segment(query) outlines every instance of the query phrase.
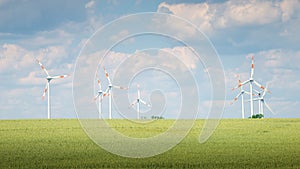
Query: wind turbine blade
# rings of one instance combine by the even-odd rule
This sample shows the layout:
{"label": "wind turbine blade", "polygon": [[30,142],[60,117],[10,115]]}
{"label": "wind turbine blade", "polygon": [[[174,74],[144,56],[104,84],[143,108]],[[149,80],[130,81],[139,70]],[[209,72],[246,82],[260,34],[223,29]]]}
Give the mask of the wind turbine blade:
{"label": "wind turbine blade", "polygon": [[241,87],[242,85],[242,83],[240,79],[240,75],[238,74],[234,76],[238,77],[238,85],[231,89],[234,90]]}
{"label": "wind turbine blade", "polygon": [[263,91],[262,96],[263,97],[264,97],[267,91],[267,89]]}
{"label": "wind turbine blade", "polygon": [[237,101],[240,96],[241,94],[242,96],[242,92],[239,92],[239,93],[233,100],[230,104],[232,105],[235,101]]}
{"label": "wind turbine blade", "polygon": [[109,96],[109,93],[103,93],[102,97],[103,95],[103,97],[108,96]]}
{"label": "wind turbine blade", "polygon": [[48,90],[48,83],[46,83],[46,85],[43,91],[42,99],[43,101]]}
{"label": "wind turbine blade", "polygon": [[97,82],[99,89],[100,90],[102,90],[100,79],[98,79]]}
{"label": "wind turbine blade", "polygon": [[253,80],[254,84],[260,88],[265,91],[266,89],[269,94],[270,92],[267,88],[256,81],[254,79],[254,82]]}
{"label": "wind turbine blade", "polygon": [[36,60],[39,65],[40,65],[41,69],[45,72],[47,76],[50,76],[48,72],[41,62],[37,59]]}
{"label": "wind turbine blade", "polygon": [[254,72],[254,56],[252,56],[252,60],[251,69],[251,73],[250,77],[253,78]]}
{"label": "wind turbine blade", "polygon": [[[243,92],[247,94],[250,95],[250,92],[246,91]],[[254,96],[256,94],[251,94]]]}
{"label": "wind turbine blade", "polygon": [[258,94],[261,92],[255,89],[252,90]]}
{"label": "wind turbine blade", "polygon": [[265,105],[268,109],[273,115],[277,115],[276,114],[264,100],[264,103],[262,104],[266,104]]}
{"label": "wind turbine blade", "polygon": [[140,102],[149,107],[151,107],[150,104],[146,103],[144,100],[140,99]]}
{"label": "wind turbine blade", "polygon": [[141,96],[139,95],[141,95],[140,92],[140,86],[141,85],[137,84],[137,96],[139,100]]}
{"label": "wind turbine blade", "polygon": [[109,83],[110,84],[111,84],[111,80],[110,80],[108,72],[107,72],[105,67],[103,67],[104,71],[105,71],[105,75]]}
{"label": "wind turbine blade", "polygon": [[104,92],[103,96],[108,96],[109,94],[109,89],[110,91],[109,86]]}
{"label": "wind turbine blade", "polygon": [[136,104],[137,104],[137,100],[136,100],[130,104],[129,108],[130,108]]}
{"label": "wind turbine blade", "polygon": [[271,93],[268,89],[268,84],[267,82],[266,87],[262,95],[262,97],[264,97],[266,93],[267,92]]}
{"label": "wind turbine blade", "polygon": [[241,83],[242,85],[242,86],[250,82],[250,80],[247,80]]}
{"label": "wind turbine blade", "polygon": [[71,75],[59,75],[61,76],[56,76],[50,77],[53,79],[57,79],[69,77]]}
{"label": "wind turbine blade", "polygon": [[238,98],[237,99],[242,95],[242,92],[241,92],[234,98]]}
{"label": "wind turbine blade", "polygon": [[240,88],[242,85],[242,83],[239,83],[238,85],[231,89],[234,90]]}
{"label": "wind turbine blade", "polygon": [[265,87],[261,85],[261,84],[254,80],[253,79],[253,83],[260,88],[264,90],[265,88]]}
{"label": "wind turbine blade", "polygon": [[97,99],[100,95],[100,93],[98,93],[93,99],[94,101],[97,100]]}
{"label": "wind turbine blade", "polygon": [[115,86],[115,85],[112,87],[124,90],[127,90],[128,88],[120,86]]}

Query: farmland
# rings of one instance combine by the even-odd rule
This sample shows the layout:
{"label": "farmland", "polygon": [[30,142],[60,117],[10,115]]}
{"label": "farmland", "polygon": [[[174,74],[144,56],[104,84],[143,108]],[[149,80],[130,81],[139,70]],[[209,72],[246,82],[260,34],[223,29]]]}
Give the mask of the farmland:
{"label": "farmland", "polygon": [[[300,168],[300,119],[227,119],[221,120],[217,129],[209,140],[203,144],[198,143],[199,134],[204,122],[203,120],[197,120],[194,126],[186,138],[179,144],[171,150],[159,155],[150,158],[138,159],[127,158],[118,156],[105,151],[95,144],[84,132],[80,125],[79,121],[75,120],[58,119],[56,120],[4,120],[0,121],[0,168]],[[145,131],[140,127],[134,127],[124,120],[112,120],[108,122],[119,130],[136,137],[143,137],[143,135],[154,135],[167,129],[172,120],[159,120],[153,124],[155,130]]]}

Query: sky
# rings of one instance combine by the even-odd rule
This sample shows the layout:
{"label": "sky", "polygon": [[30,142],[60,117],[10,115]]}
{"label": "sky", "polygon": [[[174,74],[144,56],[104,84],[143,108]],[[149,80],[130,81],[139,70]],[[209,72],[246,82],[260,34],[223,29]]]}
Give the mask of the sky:
{"label": "sky", "polygon": [[[113,118],[136,118],[135,108],[128,108],[129,104],[135,99],[137,90],[136,85],[140,84],[142,98],[150,104],[164,103],[165,107],[154,111],[149,108],[141,106],[142,116],[160,115],[166,118],[176,118],[183,102],[199,104],[197,118],[206,118],[209,114],[213,92],[211,80],[213,70],[195,56],[189,48],[171,37],[149,33],[130,37],[132,31],[146,29],[160,31],[168,33],[185,40],[196,46],[209,45],[216,51],[224,74],[225,88],[225,98],[216,101],[224,104],[222,118],[241,118],[241,104],[240,99],[231,105],[233,98],[238,94],[239,90],[231,91],[233,87],[237,85],[237,74],[243,82],[249,78],[251,65],[251,56],[255,56],[255,68],[254,79],[264,85],[268,84],[268,89],[272,92],[266,94],[265,100],[272,109],[273,113],[265,108],[265,117],[274,118],[299,118],[300,98],[300,45],[299,29],[300,25],[300,0],[290,0],[258,1],[260,0],[226,1],[209,0],[205,1],[158,0],[154,1],[132,0],[128,1],[114,0],[39,1],[27,0],[0,0],[0,76],[1,80],[0,91],[0,119],[40,119],[47,118],[47,100],[42,100],[43,90],[46,84],[45,75],[36,62],[38,58],[47,69],[50,75],[70,74],[71,76],[64,79],[54,79],[51,83],[51,109],[53,118],[77,118],[76,105],[82,103],[97,110],[97,102],[93,102],[93,98],[97,93],[97,79],[101,79],[103,89],[107,88],[107,83],[102,66],[106,66],[114,83],[128,87],[127,91],[114,90],[114,97]],[[137,16],[146,12],[157,12],[163,14],[170,14],[194,25],[196,29],[188,29],[185,24],[162,18],[151,18],[150,22],[146,23],[147,19],[129,18],[127,22],[120,23],[127,16]],[[84,89],[78,89],[79,83],[85,80],[80,73],[75,74],[79,70],[84,71],[91,81],[92,86]],[[128,38],[111,47],[107,57],[103,57],[108,44],[124,37]],[[105,96],[102,103],[104,119],[108,117],[108,100]],[[246,101],[246,116],[250,115],[248,101]],[[195,36],[195,30],[202,32],[204,36]],[[156,66],[156,69],[142,70],[147,66]],[[132,75],[129,82],[123,79],[128,74]],[[203,38],[208,40],[206,44],[198,44]],[[110,26],[111,30],[106,33],[102,29]],[[118,100],[118,96],[125,96],[125,100]],[[256,101],[254,107],[256,113],[258,105]],[[86,94],[86,98],[81,96],[80,92]],[[249,86],[245,86],[245,90],[249,90]],[[194,111],[187,108],[185,111]],[[187,77],[185,73],[192,75]]]}

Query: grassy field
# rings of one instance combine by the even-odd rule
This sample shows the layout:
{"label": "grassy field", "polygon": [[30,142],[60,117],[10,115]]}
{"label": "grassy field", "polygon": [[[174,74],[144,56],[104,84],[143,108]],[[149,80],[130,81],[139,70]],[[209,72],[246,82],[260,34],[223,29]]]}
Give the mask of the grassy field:
{"label": "grassy field", "polygon": [[[204,121],[201,120],[197,121],[190,133],[179,145],[167,152],[150,158],[140,159],[134,159],[121,157],[105,151],[90,140],[84,132],[77,120],[24,120],[0,121],[0,168],[206,168],[300,168],[300,119],[267,119],[257,120],[251,119],[239,120],[227,119],[221,121],[217,129],[210,139],[204,144],[198,144],[198,137]],[[139,133],[145,133],[142,128],[137,128],[130,126],[127,122],[120,120],[113,120],[109,122],[115,127],[128,132]],[[155,123],[157,132],[166,130],[168,125],[173,122],[169,120],[160,120]]]}

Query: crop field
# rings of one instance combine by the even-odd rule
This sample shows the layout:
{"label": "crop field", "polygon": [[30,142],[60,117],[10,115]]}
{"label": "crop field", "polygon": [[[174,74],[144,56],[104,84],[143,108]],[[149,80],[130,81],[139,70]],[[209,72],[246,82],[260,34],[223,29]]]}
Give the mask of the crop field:
{"label": "crop field", "polygon": [[[205,120],[198,120],[189,134],[182,142],[172,149],[162,154],[148,158],[137,159],[121,157],[107,152],[90,140],[81,127],[79,121],[75,120],[4,120],[0,121],[0,168],[206,168],[285,168],[300,168],[300,119],[225,119],[220,121],[220,124],[210,139],[206,142],[202,144],[198,143],[199,134]],[[152,125],[155,125],[151,131],[143,131],[143,128],[133,126],[124,120],[111,120],[109,123],[120,130],[137,137],[139,136],[156,134],[167,129],[172,120],[159,120]]]}

